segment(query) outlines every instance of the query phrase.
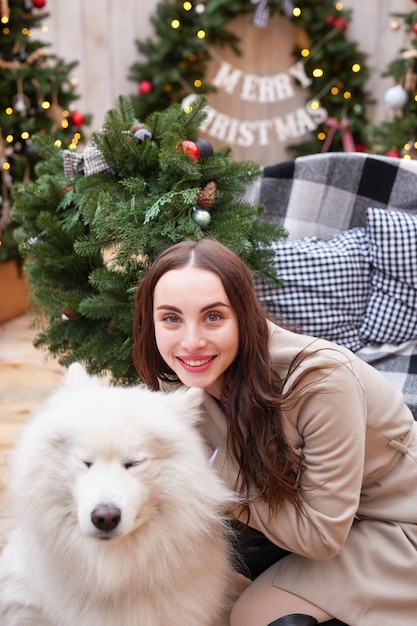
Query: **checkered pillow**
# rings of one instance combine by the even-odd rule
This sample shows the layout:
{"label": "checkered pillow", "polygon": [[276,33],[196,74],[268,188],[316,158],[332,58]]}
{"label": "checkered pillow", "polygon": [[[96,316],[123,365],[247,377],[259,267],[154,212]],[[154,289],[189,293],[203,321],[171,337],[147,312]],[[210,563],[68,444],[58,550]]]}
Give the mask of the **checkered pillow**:
{"label": "checkered pillow", "polygon": [[257,284],[258,297],[270,315],[281,317],[285,321],[297,324],[303,332],[333,341],[352,350],[358,350],[363,344],[359,332],[365,310],[368,297],[370,279],[367,236],[364,228],[356,228],[342,232],[324,240],[314,237],[275,242],[275,262],[277,273],[283,280],[283,286],[277,289],[264,284]]}
{"label": "checkered pillow", "polygon": [[400,343],[417,337],[417,216],[407,213],[378,208],[368,208],[367,213],[367,228],[370,250],[371,272],[371,290],[360,335],[365,343]]}

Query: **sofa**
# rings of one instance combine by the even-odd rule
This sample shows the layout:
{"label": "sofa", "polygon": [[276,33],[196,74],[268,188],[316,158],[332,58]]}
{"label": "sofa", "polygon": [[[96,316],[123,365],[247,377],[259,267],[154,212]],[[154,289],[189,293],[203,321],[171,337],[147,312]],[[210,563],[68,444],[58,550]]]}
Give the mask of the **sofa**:
{"label": "sofa", "polygon": [[304,332],[328,339],[346,347],[381,371],[390,382],[402,391],[405,401],[417,420],[417,161],[357,153],[326,153],[300,157],[264,168],[262,177],[247,189],[247,200],[264,204],[266,210],[263,218],[284,225],[289,239],[275,242],[274,246],[276,270],[282,281],[280,288],[257,282],[258,296],[271,315],[278,315]]}

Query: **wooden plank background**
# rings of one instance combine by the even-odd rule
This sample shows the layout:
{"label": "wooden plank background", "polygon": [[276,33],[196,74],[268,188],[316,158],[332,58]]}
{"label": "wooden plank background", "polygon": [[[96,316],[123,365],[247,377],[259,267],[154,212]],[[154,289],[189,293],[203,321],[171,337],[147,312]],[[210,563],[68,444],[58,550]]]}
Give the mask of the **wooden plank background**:
{"label": "wooden plank background", "polygon": [[[100,128],[106,111],[115,105],[118,94],[131,94],[136,92],[136,85],[128,79],[129,68],[139,57],[135,44],[136,39],[143,40],[152,36],[153,30],[149,20],[157,5],[157,0],[50,0],[45,7],[51,14],[44,24],[48,31],[39,35],[51,45],[51,50],[68,61],[79,60],[79,65],[72,76],[78,81],[77,92],[80,96],[75,108],[93,114],[92,131]],[[378,103],[369,111],[370,121],[380,121],[389,115],[383,100],[386,89],[392,85],[392,78],[381,78],[381,73],[405,43],[404,30],[393,31],[390,27],[393,12],[410,12],[413,6],[410,0],[344,0],[345,7],[353,10],[353,17],[348,36],[359,43],[360,49],[368,54],[368,66],[373,71],[368,87]],[[243,30],[243,57],[239,61],[247,72],[253,71],[259,75],[273,75],[290,67],[291,31],[286,23],[283,28],[273,19],[266,30],[256,29],[249,25],[248,15]],[[245,152],[234,151],[236,157],[253,159],[264,165],[286,158],[285,148],[275,144],[269,151],[258,147]],[[226,104],[228,114],[243,119],[239,110],[240,104],[236,100]],[[214,59],[212,73],[220,62]]]}

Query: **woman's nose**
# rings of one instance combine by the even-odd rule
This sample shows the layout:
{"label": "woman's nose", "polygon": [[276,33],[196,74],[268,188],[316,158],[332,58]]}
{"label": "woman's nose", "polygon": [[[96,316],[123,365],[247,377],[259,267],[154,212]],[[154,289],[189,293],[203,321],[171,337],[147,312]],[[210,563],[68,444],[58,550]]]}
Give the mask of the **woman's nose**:
{"label": "woman's nose", "polygon": [[190,352],[200,349],[206,344],[206,341],[204,335],[199,327],[192,325],[184,328],[184,332],[182,340],[182,346]]}

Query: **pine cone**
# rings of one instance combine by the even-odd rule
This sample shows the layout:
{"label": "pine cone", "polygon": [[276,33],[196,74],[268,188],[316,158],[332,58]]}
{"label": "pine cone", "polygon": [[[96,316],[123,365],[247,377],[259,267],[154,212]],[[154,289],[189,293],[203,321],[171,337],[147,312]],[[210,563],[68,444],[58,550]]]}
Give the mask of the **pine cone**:
{"label": "pine cone", "polygon": [[217,191],[216,183],[212,181],[206,184],[197,195],[196,200],[197,205],[200,207],[208,210],[212,207],[216,199],[216,195]]}

